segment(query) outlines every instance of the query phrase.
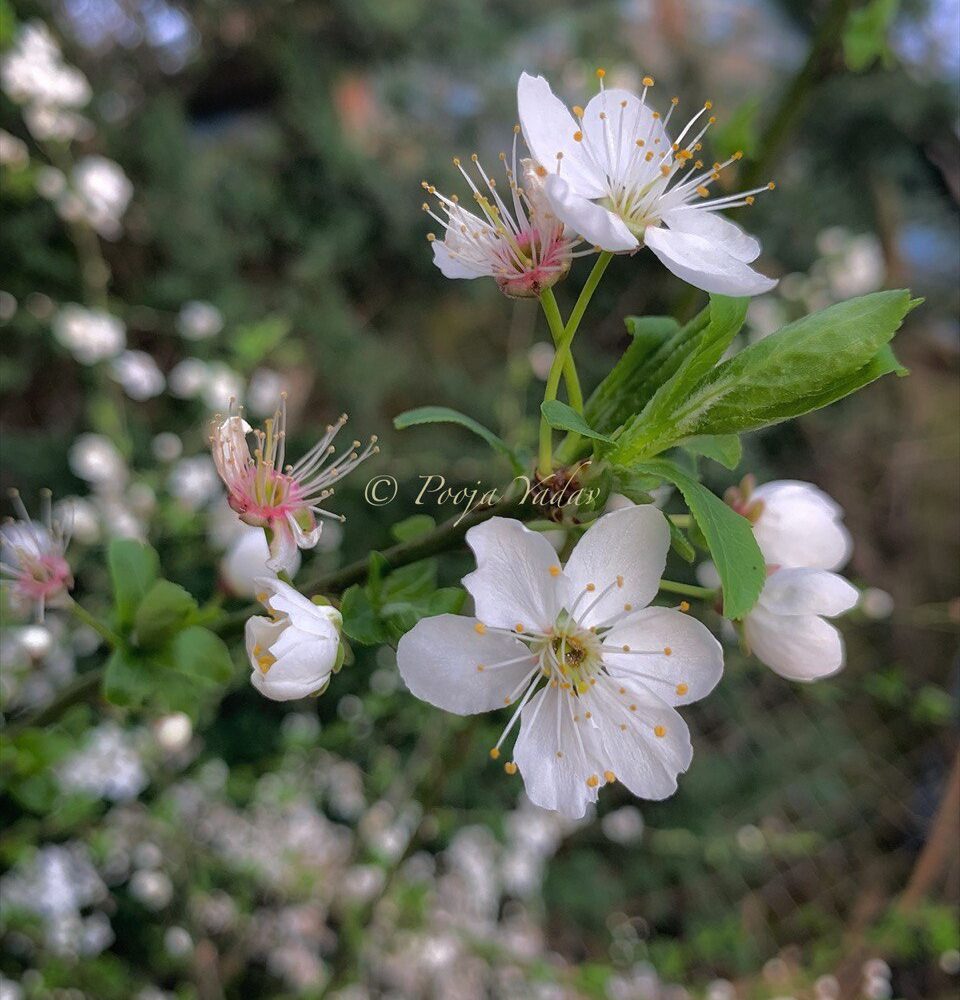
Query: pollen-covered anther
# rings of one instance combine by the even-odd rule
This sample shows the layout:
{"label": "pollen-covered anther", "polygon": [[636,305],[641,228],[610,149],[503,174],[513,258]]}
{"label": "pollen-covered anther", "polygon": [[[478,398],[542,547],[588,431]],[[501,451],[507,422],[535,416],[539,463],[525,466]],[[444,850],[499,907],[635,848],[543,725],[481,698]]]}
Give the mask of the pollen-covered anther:
{"label": "pollen-covered anther", "polygon": [[644,87],[650,87],[654,86],[655,82],[654,78],[648,75],[643,77],[641,82]]}
{"label": "pollen-covered anther", "polygon": [[486,633],[487,629],[486,625],[481,622],[477,622],[474,626],[474,629],[477,634],[482,635]]}
{"label": "pollen-covered anther", "polygon": [[684,683],[680,683],[676,685],[675,691],[678,696],[683,696],[687,694],[689,689],[688,685]]}
{"label": "pollen-covered anther", "polygon": [[688,601],[682,600],[679,605],[679,610],[684,613],[688,612],[691,606]]}
{"label": "pollen-covered anther", "polygon": [[587,583],[585,588],[587,592],[594,592],[596,589],[596,584],[592,583]]}
{"label": "pollen-covered anther", "polygon": [[602,67],[598,67],[595,72],[598,79],[604,79],[606,75],[606,70]]}
{"label": "pollen-covered anther", "polygon": [[593,788],[599,787],[600,780],[598,775],[594,774],[586,778],[586,783],[588,787]]}
{"label": "pollen-covered anther", "polygon": [[653,731],[655,736],[658,738],[663,738],[666,734],[666,728],[662,725],[655,726]]}
{"label": "pollen-covered anther", "polygon": [[561,571],[561,567],[557,565],[550,566],[548,571],[551,577],[556,577],[560,575]]}
{"label": "pollen-covered anther", "polygon": [[480,673],[484,672],[485,668],[485,664],[479,663],[476,668],[477,672]]}
{"label": "pollen-covered anther", "polygon": [[669,646],[665,646],[663,650],[664,655],[668,657],[672,655],[673,651],[671,647]]}
{"label": "pollen-covered anther", "polygon": [[489,755],[491,759],[496,760],[500,757],[500,752],[499,748],[495,747],[489,751]]}
{"label": "pollen-covered anther", "polygon": [[573,137],[576,142],[581,142],[583,139],[583,132],[580,130],[578,130],[573,133]]}
{"label": "pollen-covered anther", "polygon": [[604,778],[607,784],[614,783],[616,780],[616,776],[614,772],[610,770],[604,770]]}
{"label": "pollen-covered anther", "polygon": [[517,623],[514,628],[514,631],[519,634],[524,633],[525,629],[523,623]]}
{"label": "pollen-covered anther", "polygon": [[625,644],[621,647],[624,653],[626,653],[630,652],[631,648],[629,645]]}
{"label": "pollen-covered anther", "polygon": [[504,769],[505,773],[512,776],[517,773],[518,768],[516,763],[512,761],[504,763]]}

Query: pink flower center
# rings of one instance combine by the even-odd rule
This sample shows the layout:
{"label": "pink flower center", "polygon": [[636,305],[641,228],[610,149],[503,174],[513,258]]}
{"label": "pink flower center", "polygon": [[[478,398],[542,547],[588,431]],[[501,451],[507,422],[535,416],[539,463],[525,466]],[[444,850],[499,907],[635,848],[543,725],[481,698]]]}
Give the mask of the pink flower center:
{"label": "pink flower center", "polygon": [[21,557],[21,572],[16,584],[23,594],[33,600],[48,599],[63,590],[70,589],[73,582],[69,563],[60,555],[46,555],[39,557]]}

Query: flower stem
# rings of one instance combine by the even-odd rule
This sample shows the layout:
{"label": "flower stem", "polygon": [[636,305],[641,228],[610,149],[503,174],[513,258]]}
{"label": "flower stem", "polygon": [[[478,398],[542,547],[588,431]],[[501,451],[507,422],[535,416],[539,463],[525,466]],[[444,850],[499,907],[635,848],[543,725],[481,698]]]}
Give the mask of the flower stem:
{"label": "flower stem", "polygon": [[117,649],[122,643],[121,638],[106,625],[75,601],[71,599],[70,610],[79,620],[92,629],[112,647]]}
{"label": "flower stem", "polygon": [[716,597],[717,593],[716,589],[697,586],[661,579],[659,583],[659,589],[666,592],[706,600],[712,600]]}
{"label": "flower stem", "polygon": [[[560,344],[564,335],[564,326],[553,290],[548,289],[540,295],[540,302],[547,320],[555,346]],[[571,407],[579,413],[583,412],[583,398],[574,360],[569,354],[563,365],[563,374]]]}
{"label": "flower stem", "polygon": [[[571,313],[557,346],[556,353],[548,376],[544,397],[544,402],[556,399],[560,378],[568,359],[571,358],[570,347],[588,305],[613,255],[612,253],[605,251],[600,253]],[[538,469],[542,477],[549,477],[553,471],[552,448],[552,429],[541,414],[540,428]]]}

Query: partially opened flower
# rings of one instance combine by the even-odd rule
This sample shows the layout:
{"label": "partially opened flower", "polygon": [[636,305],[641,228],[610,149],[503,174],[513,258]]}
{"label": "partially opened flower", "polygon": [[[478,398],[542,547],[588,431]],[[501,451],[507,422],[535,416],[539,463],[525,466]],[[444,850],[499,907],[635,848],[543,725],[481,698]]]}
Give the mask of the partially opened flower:
{"label": "partially opened flower", "polygon": [[[332,458],[335,448],[332,442],[348,418],[344,415],[326,429],[324,436],[294,465],[285,465],[286,402],[283,396],[274,417],[266,420],[264,430],[253,430],[237,411],[215,421],[211,437],[212,451],[217,470],[227,488],[229,504],[244,523],[269,530],[271,558],[267,566],[276,571],[289,571],[294,563],[297,548],[308,549],[317,545],[322,527],[322,517],[344,519],[320,506],[333,492],[332,486],[378,450],[375,435],[361,451],[359,441],[353,441],[349,449]],[[256,443],[252,454],[247,439],[252,433]]]}
{"label": "partially opened flower", "polygon": [[35,608],[37,620],[43,621],[45,608],[59,606],[69,602],[68,592],[73,586],[72,572],[65,556],[70,537],[70,527],[67,519],[53,517],[50,491],[41,492],[41,518],[39,522],[32,521],[17,491],[11,491],[11,498],[18,515],[18,520],[10,520],[0,528],[0,572],[11,589],[12,604],[20,609]]}
{"label": "partially opened flower", "polygon": [[517,132],[515,128],[512,153],[508,164],[506,154],[500,153],[510,193],[502,197],[494,177],[484,170],[476,153],[470,157],[477,171],[479,184],[471,177],[458,158],[453,161],[469,187],[480,215],[463,208],[457,196],[448,197],[439,193],[433,185],[424,180],[422,187],[439,202],[440,215],[425,202],[422,208],[445,229],[442,241],[431,233],[427,238],[432,242],[435,263],[447,278],[493,277],[505,295],[516,298],[536,297],[566,275],[574,257],[594,250],[575,252],[580,239],[565,230],[543,194],[543,177],[547,172],[526,159],[521,162],[522,178],[517,171]]}
{"label": "partially opened flower", "polygon": [[811,484],[794,481],[777,481],[754,487],[752,477],[746,477],[739,487],[728,491],[727,502],[752,522],[754,534],[767,565],[768,578],[757,604],[743,620],[743,635],[751,652],[785,679],[811,681],[832,675],[844,667],[845,655],[843,639],[838,629],[827,621],[851,609],[859,600],[858,590],[836,572],[848,560],[852,545],[849,533],[842,523],[842,509],[826,494]]}
{"label": "partially opened flower", "polygon": [[341,615],[335,608],[313,603],[287,584],[275,579],[265,578],[258,581],[263,590],[256,596],[266,607],[271,617],[255,616],[248,619],[245,630],[246,646],[252,669],[251,682],[266,697],[280,702],[323,693],[333,672],[339,669],[341,663],[340,638]]}
{"label": "partially opened flower", "polygon": [[572,230],[604,251],[632,253],[646,244],[675,275],[705,291],[731,295],[755,295],[771,289],[777,282],[758,273],[748,265],[760,255],[760,243],[717,213],[721,210],[751,204],[758,193],[774,185],[713,198],[711,189],[726,168],[740,158],[740,154],[707,166],[700,156],[703,136],[715,120],[707,101],[672,139],[667,130],[678,101],[675,97],[665,118],[646,103],[653,79],[645,76],[641,95],[603,87],[603,70],[598,70],[601,90],[584,108],[575,107],[572,114],[553,93],[546,79],[522,73],[518,86],[519,115],[524,137],[535,159],[546,172],[544,192],[554,213]]}
{"label": "partially opened flower", "polygon": [[669,545],[669,528],[663,513],[651,506],[634,506],[603,516],[588,529],[563,567],[549,541],[514,519],[493,518],[467,532],[479,567],[462,581],[474,599],[476,618],[446,615],[423,619],[399,641],[398,669],[413,695],[456,714],[473,714],[517,703],[514,714],[490,755],[495,758],[518,720],[521,728],[507,772],[521,772],[529,799],[538,805],[574,817],[582,816],[602,786],[618,779],[637,796],[659,800],[675,792],[678,774],[690,765],[692,750],[687,726],[674,708],[706,696],[722,673],[722,649],[704,625],[675,609],[648,606],[657,592]]}

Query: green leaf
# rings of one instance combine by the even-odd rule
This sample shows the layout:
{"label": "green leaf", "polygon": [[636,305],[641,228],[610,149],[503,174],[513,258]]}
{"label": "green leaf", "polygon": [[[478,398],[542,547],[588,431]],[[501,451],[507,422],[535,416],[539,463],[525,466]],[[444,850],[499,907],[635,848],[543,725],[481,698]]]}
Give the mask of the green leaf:
{"label": "green leaf", "polygon": [[605,442],[611,442],[612,438],[591,428],[584,418],[569,406],[561,401],[557,400],[548,400],[541,403],[541,413],[549,425],[555,429],[575,432],[585,437]]}
{"label": "green leaf", "polygon": [[848,68],[854,72],[861,72],[867,69],[879,58],[889,56],[888,32],[899,10],[899,0],[871,0],[867,4],[851,11],[842,35],[844,58]]}
{"label": "green leaf", "polygon": [[365,645],[377,645],[388,641],[389,634],[365,588],[359,585],[353,585],[344,592],[341,602],[341,613],[343,621],[343,631],[350,639]]}
{"label": "green leaf", "polygon": [[682,559],[688,563],[693,563],[696,557],[696,550],[685,534],[673,521],[668,519],[670,529],[671,545],[672,550],[678,554]]}
{"label": "green leaf", "polygon": [[230,335],[228,343],[238,364],[245,369],[258,364],[286,338],[292,328],[291,320],[285,316],[275,315],[241,326]]}
{"label": "green leaf", "polygon": [[740,104],[729,114],[724,116],[724,121],[712,133],[712,146],[718,159],[724,160],[740,150],[749,159],[753,159],[759,147],[761,132],[759,125],[759,114],[762,103],[760,97],[751,97]]}
{"label": "green leaf", "polygon": [[216,634],[207,629],[197,626],[191,626],[176,635],[171,645],[171,649],[176,671],[186,675],[196,682],[212,685],[223,685],[229,682],[233,675],[233,663],[227,646]]}
{"label": "green leaf", "polygon": [[613,472],[612,492],[621,494],[636,504],[647,504],[653,502],[650,492],[662,484],[662,477],[654,475],[645,475],[631,469],[615,468]]}
{"label": "green leaf", "polygon": [[134,623],[135,644],[141,648],[154,648],[162,645],[192,620],[198,609],[196,600],[183,588],[167,580],[158,580],[145,595],[136,612]]}
{"label": "green leaf", "polygon": [[422,514],[415,514],[395,524],[391,529],[391,533],[398,542],[411,542],[428,534],[436,527],[436,521],[430,515]]}
{"label": "green leaf", "polygon": [[617,464],[628,465],[693,435],[737,433],[767,426],[827,405],[891,370],[891,354],[881,353],[912,306],[907,292],[901,290],[875,293],[835,305],[792,323],[719,365],[690,392],[667,421],[637,423],[619,437],[616,450],[608,457]]}
{"label": "green leaf", "polygon": [[462,426],[482,438],[493,450],[507,458],[515,472],[520,475],[523,471],[523,467],[516,455],[502,439],[474,419],[451,408],[439,406],[426,406],[404,412],[395,417],[393,422],[396,429],[401,430],[413,426],[432,423],[452,423]]}
{"label": "green leaf", "polygon": [[764,560],[756,541],[749,521],[735,512],[705,487],[690,477],[673,463],[662,459],[655,459],[636,466],[635,471],[657,476],[673,483],[680,491],[690,511],[703,533],[722,581],[723,591],[723,615],[730,619],[740,619],[753,607],[763,588],[766,576]]}
{"label": "green leaf", "polygon": [[681,446],[688,452],[708,458],[719,463],[728,469],[733,470],[739,465],[742,457],[742,446],[738,435],[733,434],[725,435],[707,435],[690,437],[681,442]]}
{"label": "green leaf", "polygon": [[160,679],[158,672],[147,656],[125,648],[119,648],[112,653],[106,665],[104,680],[104,694],[107,700],[116,705],[123,707],[138,707],[147,700]]}
{"label": "green leaf", "polygon": [[132,539],[115,539],[110,542],[107,555],[108,566],[112,584],[117,627],[123,630],[129,628],[133,623],[138,606],[159,575],[159,559],[156,552],[146,544]]}

